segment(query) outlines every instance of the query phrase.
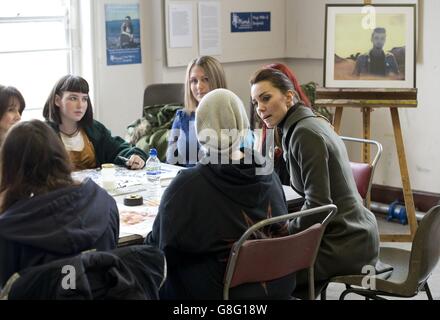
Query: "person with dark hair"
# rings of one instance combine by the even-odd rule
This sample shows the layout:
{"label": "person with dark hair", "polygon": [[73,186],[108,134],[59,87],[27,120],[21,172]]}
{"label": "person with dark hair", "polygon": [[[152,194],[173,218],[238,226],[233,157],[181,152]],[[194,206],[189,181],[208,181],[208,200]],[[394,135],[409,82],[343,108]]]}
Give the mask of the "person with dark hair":
{"label": "person with dark hair", "polygon": [[132,48],[134,43],[134,33],[132,20],[130,16],[126,16],[124,21],[121,26],[120,41],[120,48]]}
{"label": "person with dark hair", "polygon": [[[281,215],[287,213],[286,201],[280,181],[275,173],[261,172],[261,155],[241,145],[249,135],[249,121],[242,101],[233,93],[226,89],[215,89],[205,95],[197,108],[195,127],[197,138],[205,152],[204,157],[196,166],[181,171],[173,180],[163,195],[152,231],[146,238],[146,243],[160,248],[167,255],[168,277],[160,293],[162,299],[222,299],[224,276],[231,247],[250,226],[264,219]],[[231,298],[236,299],[280,299],[289,297],[295,286],[295,274],[272,281],[241,285],[231,290]],[[253,238],[266,237],[275,237],[287,234],[287,224],[278,224],[255,234]]]}
{"label": "person with dark hair", "polygon": [[[286,164],[283,158],[283,152],[281,142],[281,134],[279,129],[274,129],[273,135],[273,139],[267,139],[268,129],[263,121],[262,126],[261,144],[259,148],[262,155],[274,161],[274,170],[278,175],[283,185],[290,185],[290,176],[288,170],[287,172]],[[297,78],[293,71],[287,66],[281,63],[275,63],[264,66],[263,68],[271,68],[279,70],[285,74],[293,84],[298,100],[303,102],[303,105],[307,107],[311,107],[311,103],[307,96],[303,91]]]}
{"label": "person with dark hair", "polygon": [[[301,102],[292,83],[284,73],[275,69],[261,69],[256,72],[250,81],[252,101],[258,115],[268,128],[281,128],[283,153],[290,176],[290,184],[294,190],[305,198],[303,209],[308,209],[334,203],[339,210],[329,223],[324,234],[315,265],[315,280],[327,280],[335,275],[359,274],[366,265],[375,266],[378,257],[379,245],[379,236],[377,222],[374,215],[365,207],[356,187],[345,144],[335,132],[329,122],[315,114]],[[323,217],[309,216],[292,221],[290,225],[291,232],[301,231],[319,221]],[[297,277],[298,285],[303,286],[307,280],[307,274],[301,271]]]}
{"label": "person with dark hair", "polygon": [[73,180],[71,176],[71,163],[62,142],[50,127],[40,120],[32,120],[18,123],[8,132],[0,152],[0,173],[1,177],[0,190],[0,288],[12,274],[25,268],[43,264],[58,259],[73,256],[87,250],[111,250],[117,246],[119,235],[119,215],[115,200],[110,195],[91,180],[87,179],[80,183]]}
{"label": "person with dark hair", "polygon": [[6,86],[0,85],[0,147],[5,136],[9,129],[16,123],[21,120],[21,116],[25,107],[25,101],[21,93],[14,87],[10,86]]}
{"label": "person with dark hair", "polygon": [[[89,95],[89,86],[86,80],[81,77],[72,75],[66,75],[57,82],[51,92],[45,104],[43,111],[43,116],[51,127],[58,133],[66,148],[72,161],[75,170],[89,169],[98,167],[104,163],[113,163],[119,165],[125,165],[132,169],[140,169],[144,167],[147,155],[143,150],[133,147],[118,136],[113,137],[108,129],[101,123],[93,119],[92,104]],[[117,156],[121,156],[129,159],[126,163]]]}
{"label": "person with dark hair", "polygon": [[390,52],[384,52],[383,48],[386,40],[386,29],[380,27],[373,29],[371,40],[373,47],[367,54],[362,54],[357,57],[355,68],[352,75],[359,76],[364,75],[385,77],[393,75],[399,75],[399,68],[394,54]]}

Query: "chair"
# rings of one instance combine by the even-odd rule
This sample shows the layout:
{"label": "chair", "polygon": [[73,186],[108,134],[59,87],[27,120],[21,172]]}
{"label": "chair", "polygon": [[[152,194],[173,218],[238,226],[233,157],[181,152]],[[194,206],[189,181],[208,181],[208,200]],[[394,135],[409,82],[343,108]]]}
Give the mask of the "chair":
{"label": "chair", "polygon": [[[228,301],[230,289],[242,284],[247,283],[264,282],[274,280],[306,268],[309,270],[309,298],[314,300],[314,265],[318,251],[325,228],[330,220],[337,211],[336,205],[327,205],[319,207],[263,220],[250,227],[232,247],[225,274],[223,297]],[[271,224],[283,222],[300,217],[324,212],[329,212],[321,223],[317,223],[298,233],[282,237],[262,239],[248,240],[256,231]],[[266,262],[271,261],[270,265]]]}
{"label": "chair", "polygon": [[383,150],[382,146],[378,141],[357,138],[340,136],[344,142],[353,142],[365,144],[376,145],[376,152],[371,163],[350,162],[351,167],[358,191],[362,198],[366,207],[369,207],[369,202],[372,184],[373,180],[374,172]]}
{"label": "chair", "polygon": [[[342,283],[346,285],[346,290],[341,293],[340,300],[343,300],[348,293],[356,293],[369,299],[386,300],[379,296],[388,296],[409,298],[415,296],[423,289],[425,290],[429,300],[433,299],[430,289],[427,282],[440,257],[440,220],[440,204],[430,210],[422,219],[415,235],[411,251],[390,247],[380,247],[380,260],[392,266],[394,270],[378,275],[362,275],[342,276],[333,278],[330,282]],[[370,288],[363,287],[363,282],[369,283]]]}
{"label": "chair", "polygon": [[173,103],[184,104],[184,83],[161,83],[159,84],[152,84],[147,86],[144,92],[143,107],[161,104],[169,104]]}

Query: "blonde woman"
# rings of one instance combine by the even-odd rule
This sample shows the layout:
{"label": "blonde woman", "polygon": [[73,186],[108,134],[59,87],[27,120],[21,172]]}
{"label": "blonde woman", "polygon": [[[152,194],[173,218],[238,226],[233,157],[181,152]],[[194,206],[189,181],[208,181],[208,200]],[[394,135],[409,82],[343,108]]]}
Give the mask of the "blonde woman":
{"label": "blonde woman", "polygon": [[225,75],[223,68],[218,60],[209,56],[202,56],[191,61],[188,65],[186,73],[185,86],[185,105],[183,109],[178,111],[174,120],[169,138],[167,154],[167,162],[173,164],[190,167],[197,163],[199,150],[200,146],[197,140],[194,123],[195,119],[195,112],[202,98],[209,92],[215,89],[227,87]]}

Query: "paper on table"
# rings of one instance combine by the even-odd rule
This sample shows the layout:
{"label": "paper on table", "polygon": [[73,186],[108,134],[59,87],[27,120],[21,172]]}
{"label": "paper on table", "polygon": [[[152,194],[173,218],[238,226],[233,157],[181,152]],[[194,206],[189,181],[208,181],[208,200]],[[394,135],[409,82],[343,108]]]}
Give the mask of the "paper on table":
{"label": "paper on table", "polygon": [[149,206],[129,207],[124,205],[120,203],[117,203],[120,217],[120,236],[124,235],[128,235],[135,234],[145,237],[152,229],[155,218],[157,214],[158,208],[157,206]]}
{"label": "paper on table", "polygon": [[184,168],[172,165],[170,165],[165,163],[161,163],[161,180],[165,180],[172,179],[176,176],[179,171],[183,169]]}
{"label": "paper on table", "polygon": [[[116,189],[112,190],[107,190],[110,195],[114,196],[128,194],[146,190],[146,180],[145,171],[141,170],[129,170],[123,167],[119,167],[117,166],[115,171]],[[101,171],[96,169],[89,169],[72,173],[72,176],[75,180],[82,181],[86,178],[90,178],[96,183],[103,187],[101,175]]]}

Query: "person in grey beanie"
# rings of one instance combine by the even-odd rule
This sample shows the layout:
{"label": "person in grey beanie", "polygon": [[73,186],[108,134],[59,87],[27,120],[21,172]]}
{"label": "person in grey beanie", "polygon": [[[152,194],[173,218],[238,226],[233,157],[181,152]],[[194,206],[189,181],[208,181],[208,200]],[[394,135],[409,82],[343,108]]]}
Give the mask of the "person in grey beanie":
{"label": "person in grey beanie", "polygon": [[238,96],[226,89],[217,89],[208,93],[196,112],[196,122],[195,122],[197,137],[205,154],[204,162],[211,161],[216,161],[218,155],[228,162],[228,159],[235,160],[241,159],[242,155],[240,148],[251,133],[249,129],[249,121],[245,110],[241,101]]}
{"label": "person in grey beanie", "polygon": [[[168,274],[167,279],[160,293],[161,299],[222,299],[223,279],[229,254],[233,243],[252,225],[266,218],[287,213],[286,201],[279,178],[274,172],[266,174],[258,174],[259,162],[259,154],[243,146],[243,141],[249,133],[249,122],[242,101],[231,91],[224,89],[216,89],[206,95],[201,101],[196,113],[196,129],[198,141],[208,154],[195,167],[183,170],[176,176],[164,193],[152,230],[146,238],[146,243],[160,248],[165,254],[168,265]],[[281,299],[289,297],[295,285],[295,275],[291,274],[275,281],[241,285],[231,290],[231,299]],[[265,237],[274,237],[287,234],[287,226],[281,223],[266,231]],[[219,156],[222,161],[217,163]]]}

